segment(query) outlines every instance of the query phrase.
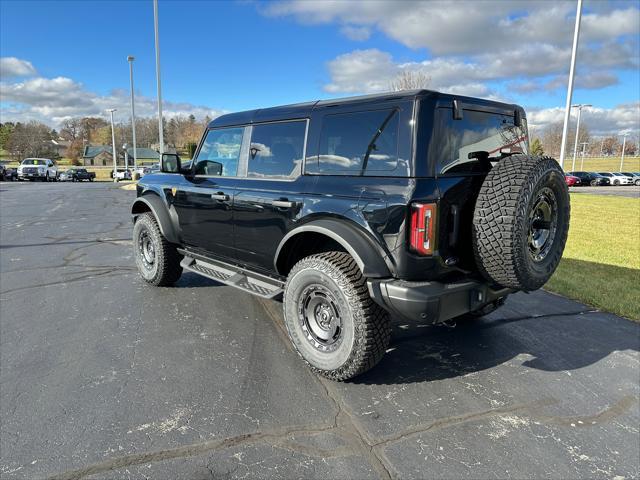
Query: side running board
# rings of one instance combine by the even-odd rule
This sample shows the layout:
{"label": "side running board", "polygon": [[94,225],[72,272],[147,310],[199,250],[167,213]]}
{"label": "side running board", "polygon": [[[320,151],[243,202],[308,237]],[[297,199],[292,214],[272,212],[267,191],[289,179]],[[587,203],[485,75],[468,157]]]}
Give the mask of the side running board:
{"label": "side running board", "polygon": [[252,294],[265,298],[274,299],[282,294],[284,285],[282,281],[257,273],[248,271],[240,267],[209,258],[205,260],[200,258],[194,258],[190,252],[179,250],[184,256],[181,265],[184,270],[190,271],[224,284],[235,287]]}

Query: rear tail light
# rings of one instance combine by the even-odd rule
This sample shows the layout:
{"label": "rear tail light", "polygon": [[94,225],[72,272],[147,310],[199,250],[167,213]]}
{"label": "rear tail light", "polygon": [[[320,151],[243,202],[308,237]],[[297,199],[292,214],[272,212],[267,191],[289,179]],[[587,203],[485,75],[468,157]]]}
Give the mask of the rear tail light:
{"label": "rear tail light", "polygon": [[434,225],[436,217],[436,204],[430,204],[414,203],[411,207],[411,219],[410,246],[411,250],[420,255],[432,255],[434,246]]}

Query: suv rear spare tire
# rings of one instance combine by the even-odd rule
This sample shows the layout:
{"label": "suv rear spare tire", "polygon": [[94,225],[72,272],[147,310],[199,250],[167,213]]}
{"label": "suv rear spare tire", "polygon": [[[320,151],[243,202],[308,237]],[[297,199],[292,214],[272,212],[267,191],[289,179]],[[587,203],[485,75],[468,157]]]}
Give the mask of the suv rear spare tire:
{"label": "suv rear spare tire", "polygon": [[513,155],[502,160],[488,173],[479,192],[474,211],[472,240],[475,259],[481,273],[490,281],[504,287],[527,291],[538,289],[547,282],[559,264],[565,245],[569,227],[570,205],[568,190],[562,170],[553,158],[522,155]]}
{"label": "suv rear spare tire", "polygon": [[372,368],[383,356],[390,340],[391,328],[389,314],[370,298],[366,282],[354,259],[346,253],[333,251],[314,255],[304,258],[295,265],[289,274],[284,293],[284,319],[289,336],[297,352],[315,372],[331,379],[341,381],[351,378]]}

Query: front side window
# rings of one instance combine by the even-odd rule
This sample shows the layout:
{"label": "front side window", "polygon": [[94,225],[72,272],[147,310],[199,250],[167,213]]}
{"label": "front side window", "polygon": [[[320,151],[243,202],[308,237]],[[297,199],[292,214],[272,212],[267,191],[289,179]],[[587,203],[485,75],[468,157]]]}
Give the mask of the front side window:
{"label": "front side window", "polygon": [[438,174],[454,174],[486,173],[490,167],[490,162],[499,160],[503,154],[521,152],[528,153],[528,140],[526,122],[523,117],[521,126],[514,126],[514,116],[464,109],[463,119],[454,119],[451,108],[438,108],[435,115],[433,139],[433,147],[430,153],[438,159]]}
{"label": "front side window", "polygon": [[363,175],[368,172],[385,171],[395,170],[398,162],[398,138],[399,114],[397,110],[379,110],[328,115],[323,120],[320,139],[319,154],[319,168],[321,172]]}
{"label": "front side window", "polygon": [[306,121],[294,121],[257,125],[253,127],[249,152],[248,169],[247,174],[249,178],[292,178],[299,174],[303,156],[306,126]]}
{"label": "front side window", "polygon": [[208,131],[203,144],[196,158],[195,175],[221,176],[236,176],[237,174],[241,148],[243,138],[244,128],[227,128]]}

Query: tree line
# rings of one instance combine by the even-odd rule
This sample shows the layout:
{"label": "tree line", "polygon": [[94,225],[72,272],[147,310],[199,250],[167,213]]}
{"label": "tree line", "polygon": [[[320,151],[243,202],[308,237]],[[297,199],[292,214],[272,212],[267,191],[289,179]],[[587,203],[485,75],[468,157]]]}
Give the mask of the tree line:
{"label": "tree line", "polygon": [[[42,157],[53,158],[58,153],[52,141],[63,141],[66,147],[62,155],[77,164],[83,155],[84,147],[88,145],[111,145],[111,124],[99,117],[79,117],[65,120],[57,131],[38,121],[24,122],[10,122],[0,123],[0,149],[17,161],[28,157]],[[163,120],[164,143],[182,153],[191,154],[199,141],[205,127],[212,120],[208,116],[203,119],[198,119],[194,115],[178,116]],[[137,118],[136,123],[136,139],[137,147],[153,148],[158,151],[158,120],[153,118]],[[119,152],[124,144],[133,146],[131,122],[122,122],[114,125],[116,147]]]}
{"label": "tree line", "polygon": [[[584,149],[585,155],[593,157],[619,155],[622,153],[622,137],[613,135],[602,137],[596,137],[591,134],[587,123],[581,123],[578,135],[578,145],[577,152],[580,156]],[[537,130],[529,132],[532,139],[531,146],[532,153],[537,154],[546,154],[557,158],[560,154],[563,126],[562,122],[557,122],[546,126],[540,131]],[[570,128],[567,137],[566,150],[566,154],[572,156],[574,150],[576,134],[575,129]],[[634,140],[627,137],[625,148],[625,155],[638,155],[638,146]]]}

